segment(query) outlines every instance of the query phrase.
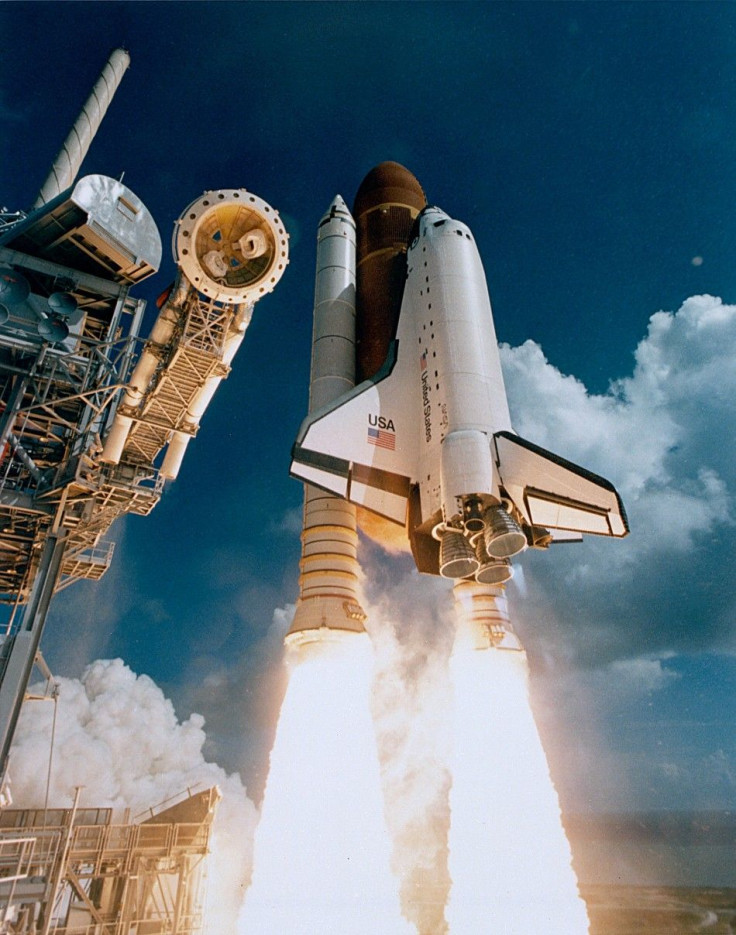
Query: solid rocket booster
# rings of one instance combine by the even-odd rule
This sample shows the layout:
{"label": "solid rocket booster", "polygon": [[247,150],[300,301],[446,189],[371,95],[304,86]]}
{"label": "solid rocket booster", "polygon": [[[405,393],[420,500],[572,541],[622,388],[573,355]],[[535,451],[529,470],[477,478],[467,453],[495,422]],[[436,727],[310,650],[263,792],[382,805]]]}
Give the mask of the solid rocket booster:
{"label": "solid rocket booster", "polygon": [[[305,488],[304,515],[300,569],[300,594],[294,618],[286,638],[287,644],[298,645],[319,639],[333,631],[364,632],[365,614],[359,602],[356,522],[355,507],[346,500],[306,483]],[[338,194],[320,222],[318,231],[309,410],[313,413],[328,405],[355,385],[355,222],[342,198]]]}

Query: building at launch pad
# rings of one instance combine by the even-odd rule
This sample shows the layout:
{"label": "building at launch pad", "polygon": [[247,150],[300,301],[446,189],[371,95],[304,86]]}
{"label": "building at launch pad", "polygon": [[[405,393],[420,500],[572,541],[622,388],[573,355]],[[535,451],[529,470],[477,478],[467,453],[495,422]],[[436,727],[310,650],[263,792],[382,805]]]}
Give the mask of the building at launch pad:
{"label": "building at launch pad", "polygon": [[219,794],[215,788],[187,795],[182,800],[133,819],[116,820],[111,809],[80,808],[39,810],[4,809],[0,814],[0,934],[5,935],[125,935],[134,932],[138,935],[196,935],[202,931],[206,862],[212,823]]}

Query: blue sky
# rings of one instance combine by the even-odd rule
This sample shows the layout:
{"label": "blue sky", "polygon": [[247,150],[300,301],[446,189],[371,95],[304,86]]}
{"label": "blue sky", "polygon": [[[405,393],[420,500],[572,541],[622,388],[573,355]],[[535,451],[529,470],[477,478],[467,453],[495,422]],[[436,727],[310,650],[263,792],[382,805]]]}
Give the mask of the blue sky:
{"label": "blue sky", "polygon": [[[83,168],[124,178],[156,218],[166,245],[176,216],[206,188],[248,187],[279,210],[291,234],[291,264],[274,294],[260,302],[231,374],[218,391],[180,473],[149,519],[129,518],[114,531],[119,544],[113,569],[99,585],[75,584],[53,606],[45,643],[50,663],[61,674],[77,675],[92,658],[117,656],[164,687],[184,718],[194,709],[206,715],[209,756],[243,774],[257,796],[283,682],[278,674],[279,610],[297,598],[301,486],[288,478],[289,449],[306,409],[316,223],[337,191],[350,203],[365,172],[384,158],[401,161],[415,173],[431,200],[472,227],[486,268],[515,426],[520,433],[613,479],[623,489],[633,533],[624,543],[593,542],[526,557],[511,593],[513,617],[530,655],[537,712],[564,806],[570,809],[728,807],[736,801],[733,500],[736,369],[736,219],[736,5],[708,3],[110,3],[13,3],[0,6],[5,55],[0,60],[0,202],[15,209],[31,205],[58,148],[112,47],[125,45],[133,61]],[[406,561],[390,562],[363,546],[374,601],[382,588],[427,616],[418,631],[429,641],[446,597],[434,581],[417,580]],[[162,271],[137,291],[151,302],[174,277],[166,246]]]}

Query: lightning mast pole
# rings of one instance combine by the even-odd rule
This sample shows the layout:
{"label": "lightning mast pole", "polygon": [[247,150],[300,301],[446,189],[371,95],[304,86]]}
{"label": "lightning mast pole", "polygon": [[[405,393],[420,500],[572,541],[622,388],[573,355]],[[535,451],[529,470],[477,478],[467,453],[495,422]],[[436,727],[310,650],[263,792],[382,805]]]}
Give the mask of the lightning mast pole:
{"label": "lightning mast pole", "polygon": [[111,54],[81,111],[58,154],[33,206],[34,210],[40,208],[71,186],[75,180],[92,141],[98,130],[110,104],[130,63],[129,53],[122,49],[116,49]]}

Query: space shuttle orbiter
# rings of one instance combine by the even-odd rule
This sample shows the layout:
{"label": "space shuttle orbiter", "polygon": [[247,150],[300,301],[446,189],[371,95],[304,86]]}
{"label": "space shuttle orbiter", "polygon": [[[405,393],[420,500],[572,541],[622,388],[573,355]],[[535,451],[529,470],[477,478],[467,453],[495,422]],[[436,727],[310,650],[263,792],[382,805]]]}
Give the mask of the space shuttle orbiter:
{"label": "space shuttle orbiter", "polygon": [[355,210],[358,232],[357,300],[358,368],[365,380],[330,404],[315,411],[303,422],[293,449],[292,476],[340,496],[405,529],[418,569],[451,578],[474,577],[483,583],[501,583],[511,576],[510,559],[528,546],[543,548],[553,542],[579,539],[586,533],[623,538],[629,531],[624,508],[616,489],[606,480],[518,436],[512,429],[485,275],[475,242],[468,227],[435,207],[423,205],[423,193],[411,173],[394,163],[385,163],[370,172],[359,190]]}

